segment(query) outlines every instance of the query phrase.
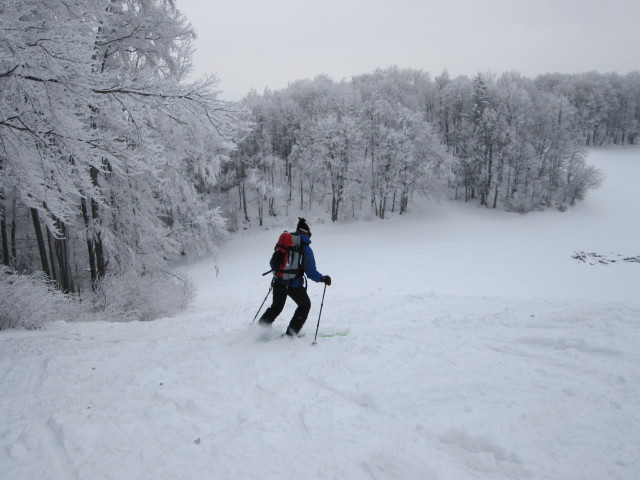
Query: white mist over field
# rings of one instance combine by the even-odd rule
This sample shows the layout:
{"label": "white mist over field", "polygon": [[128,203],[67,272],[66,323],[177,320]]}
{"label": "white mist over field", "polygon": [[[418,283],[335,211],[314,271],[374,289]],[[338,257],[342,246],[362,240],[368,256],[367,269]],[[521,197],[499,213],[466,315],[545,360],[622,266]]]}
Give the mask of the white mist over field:
{"label": "white mist over field", "polygon": [[[273,326],[272,339],[264,341],[260,327],[249,326],[269,288],[269,277],[262,277],[279,232],[294,228],[297,215],[279,216],[277,229],[243,232],[221,249],[218,258],[183,267],[199,287],[195,305],[179,316],[146,323],[57,323],[38,331],[0,331],[0,477],[10,479],[269,479],[591,480],[640,478],[640,264],[630,260],[640,255],[640,147],[591,149],[588,161],[606,173],[604,185],[573,209],[520,215],[456,203],[426,203],[406,215],[383,220],[330,224],[308,215],[318,270],[333,277],[333,285],[327,288],[319,330],[326,334],[349,328],[349,335],[320,339],[312,346],[323,290],[321,283],[308,285],[313,305],[303,339],[280,339],[294,309],[291,301]],[[573,258],[580,251],[585,261]]]}

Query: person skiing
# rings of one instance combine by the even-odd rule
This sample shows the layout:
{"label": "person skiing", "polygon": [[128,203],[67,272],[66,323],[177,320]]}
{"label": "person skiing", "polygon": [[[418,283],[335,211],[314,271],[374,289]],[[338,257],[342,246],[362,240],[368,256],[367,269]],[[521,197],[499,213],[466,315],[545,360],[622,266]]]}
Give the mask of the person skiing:
{"label": "person skiing", "polygon": [[285,305],[288,295],[296,303],[297,307],[289,324],[285,334],[290,337],[297,336],[305,323],[311,307],[311,302],[306,291],[306,284],[304,276],[318,283],[323,282],[326,286],[331,286],[331,278],[318,272],[313,252],[310,246],[311,231],[304,218],[299,218],[295,233],[300,238],[301,250],[300,270],[296,272],[294,278],[285,280],[277,275],[278,267],[271,258],[270,266],[274,272],[272,304],[261,317],[258,324],[264,326],[270,326],[282,311]]}

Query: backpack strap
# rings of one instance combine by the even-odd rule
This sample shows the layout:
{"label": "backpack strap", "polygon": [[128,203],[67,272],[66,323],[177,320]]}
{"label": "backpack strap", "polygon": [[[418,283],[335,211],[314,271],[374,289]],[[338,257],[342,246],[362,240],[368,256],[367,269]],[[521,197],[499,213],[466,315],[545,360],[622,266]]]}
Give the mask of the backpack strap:
{"label": "backpack strap", "polygon": [[296,277],[300,276],[304,277],[303,261],[304,243],[301,236],[297,233],[293,233],[292,236],[296,236],[299,240],[297,247],[293,246],[291,247],[292,251],[297,249],[298,255],[299,253]]}

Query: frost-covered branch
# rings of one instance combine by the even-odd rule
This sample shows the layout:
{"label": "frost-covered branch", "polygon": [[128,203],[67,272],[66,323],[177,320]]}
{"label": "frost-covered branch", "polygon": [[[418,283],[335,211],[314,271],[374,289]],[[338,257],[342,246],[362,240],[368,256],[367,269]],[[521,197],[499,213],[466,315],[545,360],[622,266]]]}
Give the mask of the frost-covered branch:
{"label": "frost-covered branch", "polygon": [[2,146],[0,221],[14,225],[20,236],[34,240],[1,248],[11,265],[19,258],[33,259],[28,267],[36,271],[41,266],[62,290],[95,289],[108,272],[153,269],[167,259],[183,254],[203,254],[211,251],[224,229],[224,220],[205,195],[215,183],[218,163],[233,147],[234,132],[243,128],[239,116],[240,108],[219,99],[214,76],[191,84],[183,83],[184,72],[190,68],[192,29],[170,0],[112,0],[105,11],[102,0],[89,0],[80,4],[57,0],[40,3],[5,0],[1,22],[5,56],[0,64],[0,139]]}

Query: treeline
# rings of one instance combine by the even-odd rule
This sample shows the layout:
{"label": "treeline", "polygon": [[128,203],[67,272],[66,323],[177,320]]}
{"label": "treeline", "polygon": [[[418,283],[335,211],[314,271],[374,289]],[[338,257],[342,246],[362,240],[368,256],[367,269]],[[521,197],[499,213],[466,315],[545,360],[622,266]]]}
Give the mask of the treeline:
{"label": "treeline", "polygon": [[0,12],[0,263],[9,268],[0,270],[0,282],[12,271],[31,272],[41,269],[60,291],[72,293],[97,291],[107,274],[129,272],[148,276],[166,260],[184,253],[205,252],[225,230],[225,220],[205,192],[214,185],[217,164],[231,149],[239,127],[238,106],[219,99],[214,76],[193,83],[185,80],[191,66],[193,29],[171,0],[38,1],[3,0]]}
{"label": "treeline", "polygon": [[613,73],[603,74],[592,72],[580,74],[546,74],[535,78],[535,84],[540,90],[564,96],[575,109],[579,122],[578,130],[583,143],[588,146],[599,146],[607,144],[637,144],[640,125],[640,72],[635,71],[625,75]]}
{"label": "treeline", "polygon": [[287,89],[248,94],[243,103],[251,110],[255,129],[239,143],[238,150],[223,167],[223,180],[219,187],[227,197],[227,213],[236,224],[257,219],[261,224],[266,214],[274,216],[292,206],[302,210],[321,205],[332,220],[372,214],[382,218],[390,211],[405,212],[412,195],[450,192],[453,197],[491,207],[523,212],[546,208],[565,208],[583,198],[588,190],[600,185],[600,173],[585,163],[586,146],[637,142],[640,114],[640,74],[636,72],[625,75],[590,73],[573,75],[549,74],[531,80],[516,73],[450,78],[446,72],[435,78],[421,71],[389,68],[337,83],[326,77],[294,82]]}

